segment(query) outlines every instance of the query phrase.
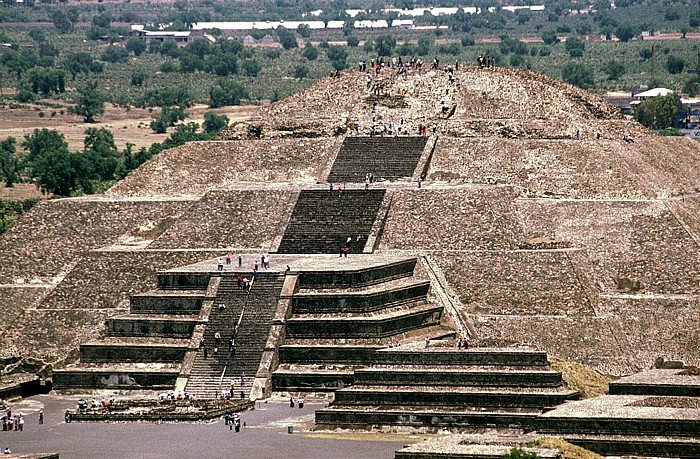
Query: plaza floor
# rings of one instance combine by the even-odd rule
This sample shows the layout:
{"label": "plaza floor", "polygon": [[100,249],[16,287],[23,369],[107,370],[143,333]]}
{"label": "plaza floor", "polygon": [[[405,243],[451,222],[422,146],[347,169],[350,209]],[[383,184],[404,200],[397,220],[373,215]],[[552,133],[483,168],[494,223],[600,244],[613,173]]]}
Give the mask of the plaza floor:
{"label": "plaza floor", "polygon": [[[23,413],[26,421],[24,432],[0,432],[0,448],[9,447],[14,455],[38,453],[59,452],[61,459],[96,459],[109,458],[132,459],[169,458],[223,458],[240,457],[252,459],[267,458],[299,459],[306,458],[330,459],[371,458],[393,458],[396,450],[421,438],[391,437],[382,436],[383,441],[377,441],[378,437],[370,435],[353,435],[351,440],[347,435],[316,435],[307,431],[313,424],[313,411],[323,406],[321,402],[307,402],[303,409],[292,408],[281,399],[256,404],[256,410],[241,413],[241,419],[245,424],[240,433],[231,432],[221,419],[207,423],[64,423],[65,409],[75,408],[78,397],[42,395],[10,403],[13,413]],[[38,424],[38,411],[44,409],[45,420],[43,426]],[[294,426],[294,433],[288,434],[288,426]]]}

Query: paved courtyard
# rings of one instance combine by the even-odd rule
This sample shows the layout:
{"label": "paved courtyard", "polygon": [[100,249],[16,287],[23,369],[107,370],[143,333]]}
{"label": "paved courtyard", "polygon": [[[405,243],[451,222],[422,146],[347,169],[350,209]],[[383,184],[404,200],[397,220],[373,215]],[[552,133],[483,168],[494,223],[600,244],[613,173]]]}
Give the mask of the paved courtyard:
{"label": "paved courtyard", "polygon": [[[360,435],[359,439],[321,438],[299,432],[312,426],[314,410],[324,405],[320,402],[307,402],[303,409],[292,409],[281,399],[256,405],[256,410],[242,413],[241,418],[246,425],[239,434],[229,430],[222,420],[196,424],[188,423],[163,424],[147,423],[65,423],[63,416],[67,408],[75,408],[78,397],[40,395],[10,404],[13,413],[24,413],[26,423],[24,432],[0,432],[0,448],[10,447],[14,455],[45,452],[59,452],[62,459],[94,459],[118,457],[122,459],[179,458],[227,458],[231,457],[300,459],[305,458],[331,459],[356,458],[394,458],[394,451],[408,444],[405,437],[387,441],[373,441],[370,436]],[[44,409],[45,421],[44,425],[38,425],[38,411]],[[296,431],[292,434],[286,433],[290,424]]]}

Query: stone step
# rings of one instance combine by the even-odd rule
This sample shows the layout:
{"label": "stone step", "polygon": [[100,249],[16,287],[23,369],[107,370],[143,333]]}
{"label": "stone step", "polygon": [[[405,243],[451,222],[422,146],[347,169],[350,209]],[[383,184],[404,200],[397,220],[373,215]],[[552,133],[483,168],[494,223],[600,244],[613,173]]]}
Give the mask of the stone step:
{"label": "stone step", "polygon": [[509,407],[547,409],[578,397],[578,392],[562,388],[520,387],[509,387],[427,386],[403,386],[357,385],[349,388],[336,391],[333,405],[343,406],[354,405],[446,406],[461,407]]}
{"label": "stone step", "polygon": [[390,348],[380,344],[370,345],[334,345],[332,340],[320,340],[314,343],[302,344],[286,344],[280,347],[280,360],[284,363],[310,363],[375,364],[398,365],[483,365],[506,366],[548,366],[547,355],[543,352],[525,349],[493,348],[477,348],[461,349],[432,347],[428,349],[403,349],[410,346],[406,345]]}
{"label": "stone step", "polygon": [[111,318],[106,320],[107,336],[117,337],[118,336],[124,337],[129,336],[148,336],[172,338],[188,338],[192,335],[194,328],[199,322],[198,317],[188,316],[173,316],[132,314],[129,315]]}
{"label": "stone step", "polygon": [[292,314],[344,313],[363,313],[382,310],[397,305],[425,301],[430,287],[430,281],[422,281],[407,285],[370,293],[361,291],[336,293],[331,292],[317,293],[296,293],[292,299]]}
{"label": "stone step", "polygon": [[348,316],[304,318],[294,316],[286,322],[286,333],[289,338],[381,338],[396,335],[410,330],[414,330],[433,325],[439,324],[442,314],[442,305],[425,304],[420,306],[405,309],[397,308],[371,317],[358,315]]}
{"label": "stone step", "polygon": [[189,348],[190,339],[152,338],[119,338],[107,337],[100,341],[84,343],[80,347],[80,361],[84,363],[91,362],[181,362],[186,352]]}
{"label": "stone step", "polygon": [[132,314],[199,314],[205,298],[204,293],[197,292],[197,293],[177,291],[178,292],[158,291],[154,291],[140,294],[132,295],[131,300],[130,310]]}
{"label": "stone step", "polygon": [[375,426],[401,426],[417,428],[443,429],[443,428],[502,427],[529,428],[542,411],[531,409],[500,409],[437,407],[403,406],[362,407],[330,406],[315,412],[316,429],[321,430],[338,428],[370,430]]}
{"label": "stone step", "polygon": [[210,275],[208,272],[161,272],[157,274],[158,288],[160,290],[197,290],[206,291],[209,285]]}
{"label": "stone step", "polygon": [[614,395],[640,395],[673,396],[700,397],[700,377],[689,375],[689,370],[683,369],[652,369],[628,376],[619,379],[610,383],[609,388],[609,394]]}
{"label": "stone step", "polygon": [[334,370],[326,369],[315,369],[309,368],[305,369],[297,367],[293,370],[277,369],[272,375],[272,382],[273,390],[277,391],[300,392],[321,392],[334,391],[345,387],[352,386],[354,382],[354,373],[352,369],[338,369]]}
{"label": "stone step", "polygon": [[180,372],[180,363],[164,364],[127,364],[123,363],[119,364],[109,363],[111,364],[93,364],[89,365],[81,364],[62,369],[55,369],[52,374],[52,388],[56,390],[85,388],[94,389],[139,390],[164,390],[173,389]]}
{"label": "stone step", "polygon": [[474,386],[527,387],[557,387],[562,385],[561,372],[550,370],[515,369],[512,367],[424,366],[393,366],[362,368],[355,370],[354,379],[355,384],[404,385]]}
{"label": "stone step", "polygon": [[355,288],[361,288],[386,282],[394,279],[398,279],[408,277],[412,277],[417,261],[416,257],[408,259],[386,264],[353,270],[349,269],[314,271],[303,271],[299,273],[298,282],[299,289],[309,289],[346,288],[350,287]]}
{"label": "stone step", "polygon": [[605,456],[632,456],[655,457],[670,457],[684,459],[696,459],[700,457],[700,438],[676,437],[672,436],[664,437],[644,435],[640,436],[602,435],[598,436],[584,435],[567,435],[563,438],[570,443]]}

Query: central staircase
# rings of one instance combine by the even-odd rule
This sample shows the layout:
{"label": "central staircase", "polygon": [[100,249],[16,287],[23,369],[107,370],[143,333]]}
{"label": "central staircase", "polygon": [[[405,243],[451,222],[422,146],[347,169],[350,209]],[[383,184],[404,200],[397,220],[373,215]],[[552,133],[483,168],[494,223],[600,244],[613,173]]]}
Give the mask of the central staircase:
{"label": "central staircase", "polygon": [[348,246],[348,253],[362,253],[382,202],[386,191],[382,189],[372,189],[368,190],[346,190],[339,194],[337,190],[330,191],[312,190],[301,190],[289,223],[278,248],[278,253],[289,254],[340,253],[340,249],[346,245],[347,239],[351,237],[351,242]]}
{"label": "central staircase", "polygon": [[424,150],[428,137],[346,137],[341,147],[327,180],[331,183],[359,182],[364,183],[366,175],[370,173],[378,180],[394,180],[412,177]]}
{"label": "central staircase", "polygon": [[[249,293],[237,286],[237,273],[224,273],[204,335],[205,345],[208,356],[204,359],[204,348],[198,349],[190,374],[186,388],[187,392],[194,394],[198,398],[215,398],[225,391],[233,391],[233,397],[247,398],[249,394],[260,363],[265,344],[270,330],[270,324],[275,314],[278,300],[284,279],[284,275],[280,273],[268,273],[262,272]],[[234,352],[229,352],[229,340],[237,325],[238,329],[236,336]],[[215,344],[215,335],[217,331],[221,336],[218,352],[214,353]]]}

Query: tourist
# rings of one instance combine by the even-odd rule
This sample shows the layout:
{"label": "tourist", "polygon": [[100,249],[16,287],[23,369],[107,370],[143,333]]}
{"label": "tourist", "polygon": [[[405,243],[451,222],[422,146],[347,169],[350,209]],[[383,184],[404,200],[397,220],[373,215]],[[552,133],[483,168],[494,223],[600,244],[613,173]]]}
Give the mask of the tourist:
{"label": "tourist", "polygon": [[41,426],[44,422],[44,414],[43,410],[40,410],[39,413],[39,423]]}
{"label": "tourist", "polygon": [[233,420],[234,422],[234,427],[236,433],[240,432],[241,422],[239,413],[235,413],[234,416]]}
{"label": "tourist", "polygon": [[72,420],[70,411],[68,410],[66,410],[64,417],[66,423],[71,423]]}
{"label": "tourist", "polygon": [[240,254],[238,257],[238,266],[241,267],[242,267],[242,257]]}
{"label": "tourist", "polygon": [[304,398],[302,397],[300,397],[298,401],[298,405],[299,409],[303,409],[304,407]]}
{"label": "tourist", "polygon": [[215,346],[219,347],[221,340],[221,335],[219,331],[217,331],[214,336],[215,342]]}
{"label": "tourist", "polygon": [[291,397],[290,398],[290,408],[294,408],[295,406],[295,401],[293,396]]}
{"label": "tourist", "polygon": [[231,265],[231,255],[229,254],[227,254],[226,259],[226,265]]}
{"label": "tourist", "polygon": [[217,263],[218,272],[219,271],[223,271],[224,261],[225,260],[221,257],[219,257]]}
{"label": "tourist", "polygon": [[422,182],[422,178],[419,176],[417,180],[417,184],[418,188],[421,188]]}
{"label": "tourist", "polygon": [[242,288],[243,284],[242,276],[239,273],[237,276],[237,289],[241,290],[240,289]]}
{"label": "tourist", "polygon": [[19,418],[18,425],[18,429],[19,431],[23,431],[25,422],[24,418],[21,415]]}
{"label": "tourist", "polygon": [[426,349],[429,348],[430,344],[430,340],[429,336],[426,336],[425,339],[425,347]]}

